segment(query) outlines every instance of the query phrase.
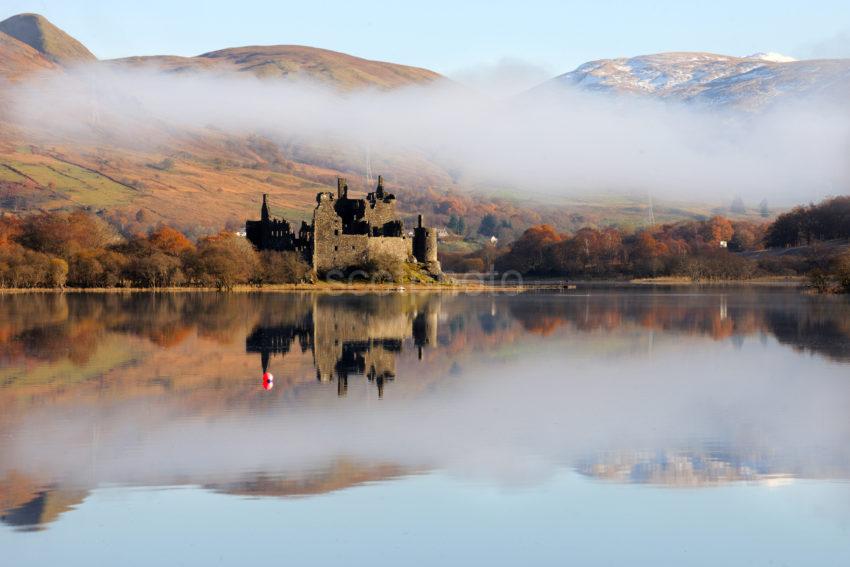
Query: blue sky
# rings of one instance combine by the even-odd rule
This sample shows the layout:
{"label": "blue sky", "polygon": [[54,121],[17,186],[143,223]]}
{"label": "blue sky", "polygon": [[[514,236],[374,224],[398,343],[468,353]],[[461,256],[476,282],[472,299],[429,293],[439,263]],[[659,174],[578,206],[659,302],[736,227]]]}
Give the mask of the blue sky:
{"label": "blue sky", "polygon": [[0,18],[24,11],[39,12],[86,44],[99,58],[144,54],[193,55],[216,49],[241,45],[294,43],[329,48],[364,57],[421,66],[449,74],[505,61],[540,68],[553,75],[568,71],[587,60],[664,51],[709,51],[740,55],[761,51],[776,51],[799,57],[826,56],[850,56],[850,2],[838,0],[817,2],[749,1],[740,0],[619,2],[602,0],[584,2],[539,0],[489,1],[432,0],[419,2],[360,0],[277,2],[253,0],[208,0],[204,2],[63,0],[3,0]]}

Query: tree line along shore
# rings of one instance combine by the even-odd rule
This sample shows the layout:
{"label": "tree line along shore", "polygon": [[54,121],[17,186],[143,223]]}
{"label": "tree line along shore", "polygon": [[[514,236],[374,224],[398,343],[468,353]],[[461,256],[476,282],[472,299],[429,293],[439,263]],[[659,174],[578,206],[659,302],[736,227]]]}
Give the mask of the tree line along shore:
{"label": "tree line along shore", "polygon": [[[487,242],[471,253],[441,252],[440,259],[446,272],[512,272],[527,277],[581,279],[683,278],[693,281],[740,281],[779,276],[804,276],[821,292],[850,292],[850,197],[837,197],[782,213],[773,222],[731,221],[721,216],[657,225],[637,230],[585,227],[572,234],[560,233],[549,225],[530,226],[513,242],[497,245]],[[123,234],[101,216],[84,210],[0,215],[0,289],[49,288],[203,288],[232,289],[238,286],[301,286],[319,283],[302,257],[296,252],[256,251],[248,240],[229,230],[192,240],[175,228],[161,225],[144,234]],[[332,283],[428,285],[432,283],[412,266],[380,257],[330,277]]]}
{"label": "tree line along shore", "polygon": [[772,222],[734,221],[718,216],[703,220],[693,220],[662,224],[631,231],[611,227],[603,228],[585,227],[572,234],[561,233],[548,224],[532,226],[511,244],[502,247],[490,246],[465,254],[442,254],[440,260],[447,272],[514,271],[527,276],[579,279],[607,279],[684,278],[695,282],[738,281],[783,277],[805,277],[820,292],[850,292],[850,197],[842,196],[827,199],[817,204],[797,207],[780,215]]}

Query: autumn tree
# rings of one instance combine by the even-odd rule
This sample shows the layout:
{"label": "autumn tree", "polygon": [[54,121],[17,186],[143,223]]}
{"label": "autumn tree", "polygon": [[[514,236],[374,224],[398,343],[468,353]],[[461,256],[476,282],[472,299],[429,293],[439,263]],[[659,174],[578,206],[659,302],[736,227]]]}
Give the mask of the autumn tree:
{"label": "autumn tree", "polygon": [[500,271],[514,270],[523,273],[539,273],[548,271],[550,268],[545,265],[545,252],[548,247],[563,240],[563,235],[558,234],[551,225],[538,225],[527,229],[520,238],[511,244],[509,251],[498,259],[496,267]]}
{"label": "autumn tree", "polygon": [[11,215],[3,214],[0,217],[0,247],[10,246],[19,239],[23,232],[23,223],[20,218]]}
{"label": "autumn tree", "polygon": [[258,284],[289,284],[300,283],[309,280],[310,267],[304,260],[299,253],[291,251],[269,251],[259,252],[259,261],[257,265],[257,271],[253,279]]}
{"label": "autumn tree", "polygon": [[29,216],[23,221],[22,232],[19,242],[30,249],[70,259],[73,253],[83,250],[102,249],[121,240],[117,234],[107,222],[84,211],[77,211],[70,213],[43,213]]}
{"label": "autumn tree", "polygon": [[714,216],[706,223],[702,232],[705,239],[708,243],[715,247],[722,241],[728,241],[732,238],[734,231],[732,224],[728,219],[720,216]]}
{"label": "autumn tree", "polygon": [[164,253],[177,258],[183,254],[194,250],[195,246],[182,232],[167,226],[163,226],[150,234],[148,240],[153,247]]}
{"label": "autumn tree", "polygon": [[662,256],[668,254],[669,249],[655,238],[649,230],[643,230],[636,237],[633,254],[634,258],[635,270],[639,275],[658,275],[663,266]]}
{"label": "autumn tree", "polygon": [[72,253],[68,261],[68,284],[73,287],[115,287],[123,281],[123,273],[128,259],[122,254],[113,250],[97,249],[84,249]]}
{"label": "autumn tree", "polygon": [[124,274],[133,285],[139,287],[165,287],[183,284],[186,280],[183,264],[188,257],[195,249],[195,245],[180,232],[170,227],[161,227],[146,237],[140,236],[133,238],[120,248],[129,259],[124,269]]}
{"label": "autumn tree", "polygon": [[0,247],[0,287],[13,288],[60,287],[64,285],[67,272],[67,264],[63,259],[53,258],[46,254],[27,249],[17,244],[14,243]]}
{"label": "autumn tree", "polygon": [[188,274],[193,281],[202,285],[214,286],[219,289],[230,289],[236,284],[247,283],[257,271],[258,257],[250,242],[229,232],[222,232],[217,235],[201,239],[195,252],[188,255],[186,265]]}

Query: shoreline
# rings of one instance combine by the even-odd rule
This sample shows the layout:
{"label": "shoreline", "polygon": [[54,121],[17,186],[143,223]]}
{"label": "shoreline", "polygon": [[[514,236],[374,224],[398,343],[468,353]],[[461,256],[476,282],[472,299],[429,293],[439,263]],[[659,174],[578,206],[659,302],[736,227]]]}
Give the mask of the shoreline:
{"label": "shoreline", "polygon": [[495,293],[541,291],[575,291],[581,288],[598,288],[607,286],[627,288],[632,287],[670,286],[699,288],[710,287],[767,287],[797,289],[805,292],[806,278],[798,276],[757,278],[746,280],[714,280],[696,281],[683,277],[640,278],[619,280],[587,280],[541,279],[513,285],[485,282],[464,282],[437,284],[376,284],[364,283],[346,284],[322,282],[318,283],[254,285],[238,285],[226,290],[213,287],[178,286],[154,288],[115,287],[111,288],[0,288],[0,294],[55,293],[184,293],[192,292],[251,293],[288,292],[357,293],[422,291],[439,292],[490,292]]}
{"label": "shoreline", "polygon": [[637,278],[628,280],[629,283],[637,285],[670,285],[713,286],[732,286],[736,285],[747,286],[797,287],[803,287],[808,283],[808,278],[804,276],[771,276],[741,280],[720,279],[714,280],[706,280],[694,281],[687,277],[665,276],[666,277],[646,278]]}

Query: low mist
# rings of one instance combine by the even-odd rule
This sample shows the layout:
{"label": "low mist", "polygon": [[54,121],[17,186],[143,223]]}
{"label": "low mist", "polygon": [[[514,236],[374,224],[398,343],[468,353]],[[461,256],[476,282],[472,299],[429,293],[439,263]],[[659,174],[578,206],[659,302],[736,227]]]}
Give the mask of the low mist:
{"label": "low mist", "polygon": [[834,474],[843,479],[848,468],[847,384],[842,366],[803,356],[770,340],[765,345],[753,340],[736,348],[731,342],[649,333],[619,336],[623,349],[594,351],[593,337],[574,336],[572,341],[554,340],[516,359],[498,360],[487,352],[463,362],[463,371],[441,379],[439,386],[408,398],[398,390],[416,386],[417,376],[409,371],[388,387],[384,400],[376,400],[373,384],[353,379],[346,398],[336,398],[336,384],[327,384],[322,397],[284,397],[279,404],[218,413],[188,412],[180,408],[179,397],[140,399],[124,402],[103,400],[86,412],[79,407],[32,409],[0,445],[0,477],[11,472],[51,477],[73,485],[95,483],[174,483],[249,478],[258,474],[303,477],[341,460],[371,465],[390,464],[408,472],[437,470],[507,485],[537,483],[562,469],[636,455],[714,452],[729,459],[751,459],[761,462],[765,472],[817,477]]}
{"label": "low mist", "polygon": [[680,103],[539,88],[508,98],[495,98],[453,81],[386,92],[374,90],[345,92],[304,80],[279,81],[205,73],[180,74],[99,64],[45,77],[9,88],[11,99],[8,117],[42,143],[148,147],[166,155],[177,138],[209,128],[235,135],[260,134],[279,142],[347,148],[376,158],[414,154],[446,170],[457,185],[566,197],[602,192],[646,194],[672,199],[724,202],[739,194],[752,202],[767,198],[773,203],[797,203],[846,192],[850,175],[850,115],[845,108],[822,101],[787,100],[756,112],[690,106]]}

